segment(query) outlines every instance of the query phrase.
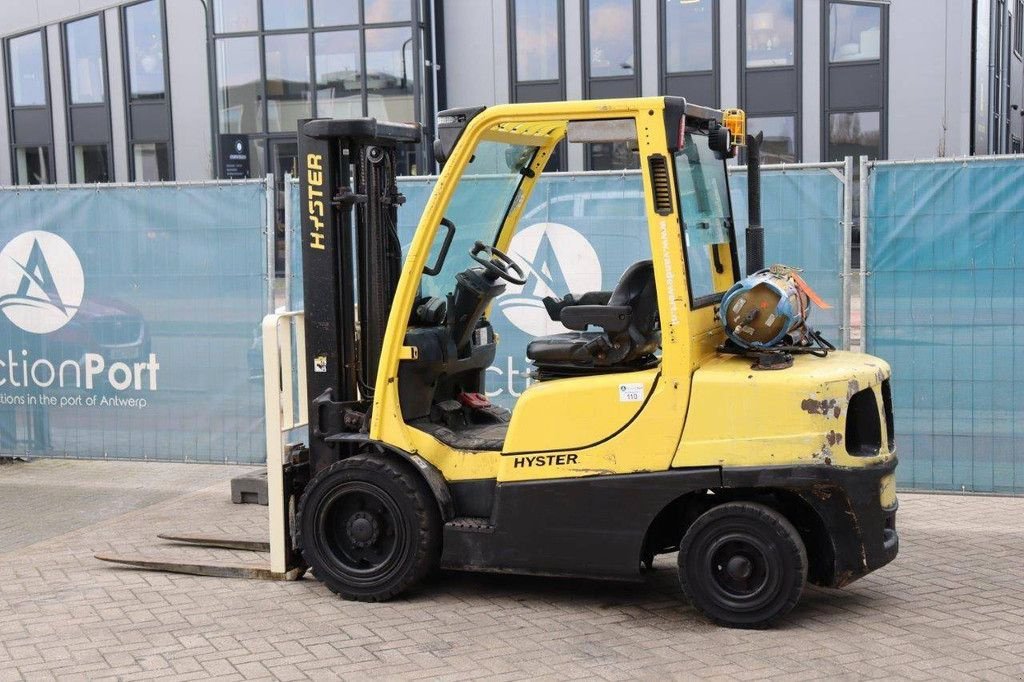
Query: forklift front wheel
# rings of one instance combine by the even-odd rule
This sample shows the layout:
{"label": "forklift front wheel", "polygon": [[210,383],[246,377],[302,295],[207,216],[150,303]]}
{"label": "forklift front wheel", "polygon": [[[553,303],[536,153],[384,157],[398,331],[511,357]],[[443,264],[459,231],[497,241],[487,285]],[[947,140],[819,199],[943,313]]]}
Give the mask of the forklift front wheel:
{"label": "forklift front wheel", "polygon": [[441,522],[436,502],[420,478],[398,461],[378,455],[357,455],[336,462],[319,473],[309,484],[300,501],[296,519],[297,543],[305,560],[319,580],[334,592],[346,599],[361,601],[385,601],[413,587],[423,579],[439,561],[441,542]]}
{"label": "forklift front wheel", "polygon": [[790,611],[799,600],[807,575],[807,553],[799,533],[783,515],[765,505],[747,502],[730,502],[714,507],[699,517],[689,528],[681,541],[678,561],[680,582],[684,592],[697,609],[717,624],[729,627],[748,628],[764,628]]}

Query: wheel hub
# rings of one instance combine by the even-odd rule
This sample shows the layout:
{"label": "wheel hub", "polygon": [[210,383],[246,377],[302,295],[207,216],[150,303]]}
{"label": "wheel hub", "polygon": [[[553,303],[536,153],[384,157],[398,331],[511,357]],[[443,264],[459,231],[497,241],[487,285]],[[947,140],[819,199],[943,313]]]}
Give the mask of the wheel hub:
{"label": "wheel hub", "polygon": [[376,516],[363,510],[352,514],[346,525],[346,531],[351,542],[354,547],[363,548],[374,544],[379,536],[380,526]]}
{"label": "wheel hub", "polygon": [[726,564],[725,569],[730,578],[740,580],[746,580],[751,576],[753,569],[751,561],[743,556],[737,555],[730,558]]}
{"label": "wheel hub", "polygon": [[769,566],[762,547],[756,539],[738,533],[721,538],[711,549],[711,564],[713,581],[716,587],[726,599],[746,601],[759,599],[765,592],[771,579]]}

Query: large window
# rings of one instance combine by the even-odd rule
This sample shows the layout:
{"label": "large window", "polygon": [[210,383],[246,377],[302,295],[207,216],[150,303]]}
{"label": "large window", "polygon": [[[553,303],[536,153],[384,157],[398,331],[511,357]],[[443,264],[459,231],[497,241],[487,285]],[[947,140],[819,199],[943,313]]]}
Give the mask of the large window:
{"label": "large window", "polygon": [[[217,175],[260,177],[270,172],[275,175],[278,255],[283,253],[283,221],[284,173],[297,173],[296,134],[299,120],[316,117],[349,118],[368,116],[396,122],[419,122],[424,128],[424,140],[431,140],[434,121],[433,74],[427,77],[432,2],[417,0],[209,0],[213,13],[211,34],[216,82]],[[399,172],[404,175],[433,170],[432,145],[424,144],[399,156]],[[248,147],[247,164],[224,164],[227,155]],[[146,149],[146,158],[159,167],[159,155]]]}
{"label": "large window", "polygon": [[714,67],[716,3],[712,0],[698,0],[690,3],[672,2],[663,3],[665,10],[662,24],[663,30],[665,70],[669,73],[678,73],[708,71]]}
{"label": "large window", "polygon": [[221,133],[243,133],[260,132],[266,129],[263,120],[262,104],[263,100],[260,68],[259,37],[240,37],[218,40],[216,53],[217,58],[218,104]]}
{"label": "large window", "polygon": [[767,117],[752,117],[748,119],[747,128],[751,134],[763,133],[764,137],[761,149],[762,163],[793,163],[797,161],[797,142],[795,116],[769,116]]}
{"label": "large window", "polygon": [[259,11],[256,0],[213,0],[214,14],[214,29],[216,33],[231,33],[257,31],[259,27]]}
{"label": "large window", "polygon": [[[250,163],[250,175],[257,176],[270,171],[260,160],[265,152],[285,148],[265,143],[276,135],[294,137],[299,119],[314,117],[347,117],[370,116],[401,122],[418,122],[431,129],[433,122],[432,79],[426,79],[424,55],[429,53],[428,11],[431,4],[414,0],[212,0],[218,128],[222,135],[249,135],[253,153]],[[430,146],[425,144],[403,163],[403,173],[429,166]]]}
{"label": "large window", "polygon": [[412,20],[411,4],[408,0],[363,0],[365,21],[367,23],[406,22]]}
{"label": "large window", "polygon": [[[584,0],[583,26],[584,36],[584,93],[587,98],[596,99],[639,96],[640,92],[639,73],[639,4],[634,0]],[[590,170],[615,170],[639,167],[639,157],[630,142],[587,145],[585,156],[586,167]]]}
{"label": "large window", "polygon": [[53,183],[52,132],[52,120],[49,103],[45,34],[41,30],[4,40],[8,102],[8,119],[11,132],[11,155],[15,184],[31,185]]}
{"label": "large window", "polygon": [[376,28],[365,31],[365,84],[367,92],[367,114],[371,116],[391,121],[412,122],[416,120],[416,108],[414,98],[414,77],[415,67],[412,29],[404,28]]}
{"label": "large window", "polygon": [[70,162],[70,178],[72,182],[88,184],[112,182],[114,178],[111,145],[112,136],[107,88],[107,76],[104,25],[101,14],[97,14],[63,24],[63,46],[66,108]]}
{"label": "large window", "polygon": [[832,3],[829,8],[829,62],[834,63],[841,62],[878,60],[880,56],[881,34],[881,6],[876,6]]}
{"label": "large window", "polygon": [[312,0],[314,25],[318,27],[344,25],[354,25],[359,23],[359,0]]}
{"label": "large window", "polygon": [[173,155],[168,73],[162,0],[144,0],[125,6],[122,11],[122,37],[128,130],[129,171],[132,181],[168,181],[174,178]]}
{"label": "large window", "polygon": [[864,155],[878,159],[881,155],[881,123],[879,111],[866,112],[832,113],[829,118],[829,144],[832,158],[840,159],[846,156],[857,156]]}
{"label": "large window", "polygon": [[358,30],[344,30],[346,31],[323,32],[315,34],[315,60],[317,108],[319,116],[333,118],[346,118],[362,116],[362,89],[363,75],[361,66],[360,37]]}
{"label": "large window", "polygon": [[268,132],[296,132],[298,120],[310,117],[312,112],[308,36],[304,34],[267,35],[264,40],[265,50],[266,94]]}
{"label": "large window", "polygon": [[801,78],[800,49],[801,3],[796,0],[740,0],[740,96],[742,104],[749,117],[748,130],[752,133],[764,131],[765,141],[762,149],[764,162],[795,162],[801,159],[800,131]]}
{"label": "large window", "polygon": [[795,0],[746,0],[745,33],[745,62],[747,68],[791,66],[795,63],[795,38],[796,32],[795,9]]}
{"label": "large window", "polygon": [[15,162],[14,175],[15,184],[24,185],[34,185],[49,184],[53,182],[51,171],[50,147],[44,146],[32,147],[18,146],[13,149]]}
{"label": "large window", "polygon": [[159,0],[149,0],[125,8],[124,16],[129,98],[133,100],[160,99],[165,98],[165,58],[161,9]]}
{"label": "large window", "polygon": [[1013,48],[1015,53],[1020,56],[1024,50],[1024,0],[1016,0],[1014,11],[1014,27]]}
{"label": "large window", "polygon": [[37,31],[8,40],[8,55],[10,91],[12,105],[16,107],[39,106],[46,106],[48,102],[46,64],[44,56],[45,47],[42,32]]}
{"label": "large window", "polygon": [[[565,100],[564,47],[564,0],[509,0],[510,88],[511,102],[541,102]],[[547,165],[547,170],[566,170],[566,146],[563,142],[553,152]]]}
{"label": "large window", "polygon": [[827,35],[827,49],[823,56],[825,80],[824,86],[823,157],[827,160],[840,160],[844,157],[866,155],[872,158],[886,157],[885,140],[887,25],[887,7],[874,3],[830,0],[823,7],[823,35]]}
{"label": "large window", "polygon": [[632,0],[589,0],[587,18],[587,35],[589,74],[591,78],[601,78],[631,76],[637,72],[635,42],[635,9]]}
{"label": "large window", "polygon": [[308,26],[307,7],[306,0],[262,0],[263,21],[265,30],[291,29],[302,28]]}
{"label": "large window", "polygon": [[103,103],[105,99],[105,73],[100,16],[96,15],[66,25],[67,75],[71,104],[92,104]]}
{"label": "large window", "polygon": [[559,81],[561,77],[561,44],[562,4],[561,0],[517,0],[511,3],[513,11],[513,23],[514,69],[515,81],[523,83],[541,81]]}
{"label": "large window", "polygon": [[719,106],[718,48],[718,0],[693,0],[689,2],[670,1],[660,3],[661,57],[662,92],[667,95],[682,96],[693,102],[707,106]]}

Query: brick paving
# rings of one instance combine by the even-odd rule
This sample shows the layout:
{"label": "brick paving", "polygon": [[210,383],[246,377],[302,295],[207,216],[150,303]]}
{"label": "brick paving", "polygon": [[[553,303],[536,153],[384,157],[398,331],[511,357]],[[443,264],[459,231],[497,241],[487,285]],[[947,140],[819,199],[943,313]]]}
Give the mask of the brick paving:
{"label": "brick paving", "polygon": [[[681,598],[672,557],[661,557],[646,584],[630,585],[504,576],[447,573],[409,597],[380,605],[341,601],[312,579],[286,583],[192,577],[113,568],[91,558],[96,551],[133,550],[197,557],[222,555],[161,545],[152,538],[158,531],[197,530],[250,535],[264,533],[265,507],[231,505],[228,481],[240,468],[196,467],[193,480],[161,464],[147,464],[148,479],[159,488],[173,478],[176,494],[113,513],[105,507],[93,523],[61,526],[54,513],[42,519],[57,531],[0,552],[0,680],[17,679],[369,679],[642,679],[698,677],[716,679],[1024,679],[1024,499],[901,494],[899,526],[903,545],[897,562],[839,592],[810,588],[798,608],[775,630],[760,632],[719,629],[702,620]],[[38,525],[37,514],[51,504],[74,516],[67,493],[100,474],[79,467],[100,467],[111,482],[128,478],[124,463],[34,463],[0,467],[0,531]],[[35,470],[35,506],[23,507],[10,482]],[[134,478],[131,489],[147,485]]]}

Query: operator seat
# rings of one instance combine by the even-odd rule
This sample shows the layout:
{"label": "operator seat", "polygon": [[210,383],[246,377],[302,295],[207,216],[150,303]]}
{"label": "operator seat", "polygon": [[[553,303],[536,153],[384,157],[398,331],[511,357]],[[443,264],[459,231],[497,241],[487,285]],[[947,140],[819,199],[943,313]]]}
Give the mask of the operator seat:
{"label": "operator seat", "polygon": [[[612,292],[591,292],[578,297],[570,294],[559,301],[551,297],[544,298],[544,303],[550,318],[575,331],[536,338],[528,344],[527,356],[539,370],[540,378],[632,370],[648,366],[656,362],[654,354],[660,344],[656,287],[652,260],[634,263],[625,271]],[[592,324],[602,330],[587,331]]]}

